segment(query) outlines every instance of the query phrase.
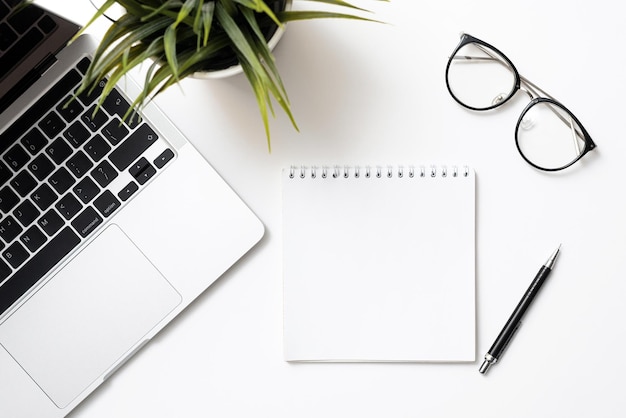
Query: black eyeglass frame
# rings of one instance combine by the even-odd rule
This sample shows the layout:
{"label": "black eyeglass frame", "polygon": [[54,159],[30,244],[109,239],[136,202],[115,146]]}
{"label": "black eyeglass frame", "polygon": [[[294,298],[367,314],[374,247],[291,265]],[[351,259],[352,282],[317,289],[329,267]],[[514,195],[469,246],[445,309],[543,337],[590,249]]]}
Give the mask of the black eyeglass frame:
{"label": "black eyeglass frame", "polygon": [[[515,140],[518,151],[524,160],[533,167],[540,170],[553,172],[562,170],[569,167],[579,161],[583,156],[596,147],[596,145],[584,127],[579,120],[570,110],[557,100],[553,98],[540,88],[521,76],[517,69],[510,59],[498,49],[488,43],[483,41],[468,34],[463,33],[459,43],[450,56],[446,68],[445,76],[447,89],[454,100],[462,106],[473,111],[488,111],[503,105],[509,101],[518,91],[522,90],[522,83],[526,84],[525,92],[531,97],[531,101],[527,105],[522,112],[516,124],[515,131]],[[572,161],[560,167],[554,168],[548,168],[539,166],[528,159],[520,147],[518,134],[520,125],[526,114],[531,108],[540,103],[547,103],[557,107],[569,115],[579,128],[581,132],[575,132],[580,136],[584,143],[584,147],[581,153]],[[508,95],[501,100],[488,107],[482,108],[476,108],[468,105],[455,96],[450,85],[448,76],[450,67],[454,58],[458,54],[459,50],[469,44],[475,44],[485,47],[498,54],[501,59],[509,66],[514,76],[514,85]]]}

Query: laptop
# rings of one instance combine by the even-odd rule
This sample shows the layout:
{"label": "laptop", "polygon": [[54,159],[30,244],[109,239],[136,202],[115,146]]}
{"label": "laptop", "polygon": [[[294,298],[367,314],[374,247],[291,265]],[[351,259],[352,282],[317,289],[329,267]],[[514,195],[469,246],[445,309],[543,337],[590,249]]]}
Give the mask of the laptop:
{"label": "laptop", "polygon": [[65,106],[81,81],[97,43],[87,35],[65,46],[80,27],[50,12],[33,5],[15,15],[17,0],[0,0],[0,417],[63,417],[102,383],[263,237],[263,224],[156,106],[150,103],[138,117],[123,122],[122,117],[141,88],[128,79],[110,95],[99,112],[92,115],[99,89],[90,95],[84,94]]}

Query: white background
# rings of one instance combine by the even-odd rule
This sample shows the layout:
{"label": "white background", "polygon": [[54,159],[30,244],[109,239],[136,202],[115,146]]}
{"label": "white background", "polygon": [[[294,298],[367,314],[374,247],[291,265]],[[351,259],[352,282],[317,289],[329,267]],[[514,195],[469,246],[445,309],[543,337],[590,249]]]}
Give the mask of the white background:
{"label": "white background", "polygon": [[[157,102],[263,221],[268,231],[260,244],[194,303],[185,313],[75,411],[71,417],[389,417],[547,417],[620,416],[626,408],[624,389],[626,326],[626,200],[624,196],[626,148],[623,98],[626,93],[623,12],[619,2],[606,0],[442,1],[393,0],[387,4],[358,0],[362,6],[374,6],[387,25],[341,21],[319,21],[291,23],[275,52],[300,130],[298,134],[281,112],[272,123],[272,150],[269,154],[256,103],[244,75],[221,80],[185,80],[158,98]],[[288,364],[282,358],[281,196],[280,169],[291,164],[441,163],[465,161],[477,171],[477,361],[469,364]],[[499,110],[480,115],[464,110],[451,99],[445,87],[444,70],[448,57],[458,42],[462,30],[496,46],[514,62],[520,72],[570,108],[585,126],[599,147],[572,168],[556,175],[535,171],[523,161],[514,146],[514,126],[526,100],[522,95]],[[559,243],[563,243],[561,258],[502,361],[482,377],[477,371],[483,356],[538,269]],[[38,0],[42,4],[83,24],[93,12],[88,1]],[[100,35],[104,24],[97,24],[91,31]]]}

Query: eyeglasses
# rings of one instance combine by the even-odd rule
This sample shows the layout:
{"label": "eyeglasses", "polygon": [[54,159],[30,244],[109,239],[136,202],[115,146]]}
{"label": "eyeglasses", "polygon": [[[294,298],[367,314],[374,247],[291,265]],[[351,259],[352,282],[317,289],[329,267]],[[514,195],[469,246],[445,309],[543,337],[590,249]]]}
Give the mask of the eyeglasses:
{"label": "eyeglasses", "polygon": [[515,139],[518,150],[525,161],[535,168],[546,171],[558,171],[570,166],[579,160],[596,146],[583,126],[572,112],[537,86],[519,74],[512,62],[496,48],[468,34],[462,34],[460,42],[449,59],[446,69],[446,84],[451,95],[462,106],[475,111],[484,111],[493,109],[506,103],[520,90],[528,94],[531,100],[519,117],[515,130]]}

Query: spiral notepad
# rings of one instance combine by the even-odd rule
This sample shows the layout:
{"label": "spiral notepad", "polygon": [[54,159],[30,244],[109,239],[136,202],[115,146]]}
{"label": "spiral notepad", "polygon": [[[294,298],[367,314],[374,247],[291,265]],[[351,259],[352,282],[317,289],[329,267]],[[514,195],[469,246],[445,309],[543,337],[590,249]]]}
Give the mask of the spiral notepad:
{"label": "spiral notepad", "polygon": [[284,357],[288,361],[475,361],[475,174],[469,167],[461,165],[439,166],[415,165],[411,166],[314,167],[291,167],[283,170],[283,269],[284,291]]}

